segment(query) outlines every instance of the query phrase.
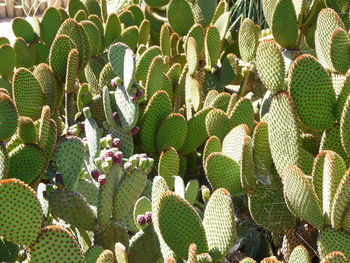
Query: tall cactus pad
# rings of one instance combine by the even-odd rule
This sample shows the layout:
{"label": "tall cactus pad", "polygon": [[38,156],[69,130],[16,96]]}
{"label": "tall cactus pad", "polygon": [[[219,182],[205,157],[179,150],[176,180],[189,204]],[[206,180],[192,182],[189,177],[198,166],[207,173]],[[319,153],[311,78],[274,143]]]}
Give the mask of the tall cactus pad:
{"label": "tall cactus pad", "polygon": [[11,80],[12,78],[14,68],[16,65],[16,55],[13,48],[8,44],[2,44],[4,45],[0,45],[0,58],[2,61],[6,61],[7,62],[0,65],[0,76],[8,80]]}
{"label": "tall cactus pad", "polygon": [[24,143],[33,143],[33,144],[37,143],[37,135],[36,128],[35,128],[33,120],[27,117],[20,117],[19,119],[18,134],[21,139],[23,142]]}
{"label": "tall cactus pad", "polygon": [[230,194],[226,189],[220,188],[213,193],[210,198],[209,202],[207,204],[204,215],[203,224],[208,242],[209,252],[216,262],[224,258],[232,246],[236,241],[237,236],[236,232],[235,213],[232,200]]}
{"label": "tall cactus pad", "polygon": [[179,173],[179,158],[178,154],[174,148],[170,147],[169,148],[162,152],[159,159],[158,168],[158,175],[164,178],[167,184],[172,191],[174,188],[174,176],[177,176]]}
{"label": "tall cactus pad", "polygon": [[272,93],[276,93],[284,89],[285,68],[285,64],[283,59],[281,47],[273,40],[263,40],[259,45],[256,54],[256,63],[260,78],[267,89],[271,91]]}
{"label": "tall cactus pad", "polygon": [[18,68],[14,76],[13,83],[13,95],[18,111],[19,115],[29,117],[33,119],[34,121],[40,118],[41,114],[41,107],[45,104],[44,100],[44,96],[40,84],[34,75],[27,69],[23,68]]}
{"label": "tall cactus pad", "polygon": [[18,114],[17,109],[15,105],[11,99],[7,94],[0,92],[0,141],[5,141],[9,139],[15,132],[17,128],[18,120]]}
{"label": "tall cactus pad", "polygon": [[298,165],[300,148],[301,143],[300,140],[298,126],[293,103],[291,97],[286,92],[281,92],[274,96],[269,114],[268,133],[272,157],[277,170],[280,176],[282,176],[284,169],[290,165]]}
{"label": "tall cactus pad", "polygon": [[49,57],[49,63],[55,75],[58,79],[59,81],[64,82],[66,78],[67,66],[68,55],[71,49],[76,48],[76,46],[73,42],[68,36],[64,35],[60,35],[55,38],[55,39],[52,45],[51,45]]}
{"label": "tall cactus pad", "polygon": [[29,22],[25,19],[21,17],[17,17],[13,20],[12,24],[12,28],[14,33],[16,37],[21,37],[28,43],[35,41],[36,36],[33,28]]}
{"label": "tall cactus pad", "polygon": [[205,40],[205,51],[206,63],[209,68],[214,67],[217,65],[219,57],[220,57],[221,47],[220,33],[218,29],[214,26],[209,26],[206,33]]}
{"label": "tall cactus pad", "polygon": [[151,153],[157,151],[156,142],[156,137],[157,131],[163,119],[165,119],[171,111],[171,105],[169,97],[167,93],[163,91],[157,91],[151,98],[144,112],[141,126],[140,137],[142,144],[147,152]]}
{"label": "tall cactus pad", "polygon": [[41,30],[41,36],[43,40],[47,45],[51,45],[56,35],[58,30],[62,23],[62,18],[59,12],[56,8],[52,7],[46,9],[44,13],[40,24]]}
{"label": "tall cactus pad", "polygon": [[60,226],[48,226],[42,229],[36,241],[29,249],[29,254],[30,262],[37,263],[48,261],[51,262],[65,262],[84,263],[85,261],[83,254],[79,245],[75,239],[67,230]]}
{"label": "tall cactus pad", "polygon": [[229,131],[231,126],[230,127],[230,122],[228,117],[225,112],[219,109],[212,109],[207,115],[205,120],[206,128],[209,137],[210,136],[215,136],[219,138],[221,142],[225,136]]}
{"label": "tall cactus pad", "polygon": [[96,216],[95,213],[80,193],[67,191],[56,190],[50,193],[48,200],[51,209],[54,214],[73,226],[83,230],[95,231],[97,224]]}
{"label": "tall cactus pad", "polygon": [[211,153],[207,158],[205,167],[206,173],[207,178],[213,189],[224,188],[228,190],[234,197],[243,192],[240,179],[240,167],[238,163],[227,155],[220,153]]}
{"label": "tall cactus pad", "polygon": [[1,214],[0,221],[0,235],[4,237],[7,240],[16,244],[26,245],[27,246],[34,243],[40,231],[43,216],[40,203],[36,196],[36,194],[33,189],[19,180],[15,179],[8,179],[4,180],[0,180],[0,200],[1,198],[0,207]]}
{"label": "tall cactus pad", "polygon": [[157,142],[157,148],[159,153],[169,147],[172,147],[177,150],[182,146],[186,138],[188,126],[187,128],[187,122],[181,114],[173,113],[166,117],[159,127],[156,140]]}
{"label": "tall cactus pad", "polygon": [[294,5],[293,0],[278,0],[275,5],[272,21],[272,27],[271,27],[274,38],[281,46],[287,49],[294,49],[297,44],[299,35],[298,22],[298,18],[297,18]]}
{"label": "tall cactus pad", "polygon": [[343,148],[348,155],[350,154],[350,136],[348,130],[350,126],[350,95],[346,100],[341,117],[340,124],[340,133],[341,143],[343,147]]}
{"label": "tall cactus pad", "polygon": [[244,19],[240,28],[239,33],[238,40],[239,38],[239,47],[241,56],[244,61],[249,62],[253,60],[255,56],[258,45],[258,36],[256,31],[254,22],[251,19],[247,18],[245,19]]}
{"label": "tall cactus pad", "polygon": [[161,194],[158,209],[159,225],[162,236],[169,247],[179,256],[186,259],[188,255],[188,248],[190,244],[195,243],[197,246],[198,252],[201,253],[208,251],[208,245],[205,236],[205,231],[199,216],[192,206],[188,202],[172,192],[166,192]]}
{"label": "tall cactus pad", "polygon": [[350,48],[350,38],[348,34],[344,29],[340,28],[337,28],[332,34],[331,43],[331,59],[334,69],[339,72],[343,74],[347,72],[350,67],[350,56],[349,52]]}
{"label": "tall cactus pad", "polygon": [[71,191],[75,190],[77,185],[80,172],[83,164],[84,158],[84,146],[80,138],[76,137],[68,137],[60,140],[57,146],[54,159],[58,168],[58,170],[62,176],[64,185],[66,189]]}
{"label": "tall cactus pad", "polygon": [[302,55],[295,60],[291,67],[289,74],[289,92],[292,97],[296,107],[296,111],[301,120],[301,122],[311,129],[322,131],[330,128],[335,121],[335,117],[334,110],[336,103],[335,93],[332,84],[331,80],[327,72],[315,58],[310,55]]}
{"label": "tall cactus pad", "polygon": [[291,212],[296,216],[307,221],[316,228],[320,229],[324,226],[322,210],[320,206],[319,201],[314,191],[310,180],[303,173],[298,167],[294,166],[289,166],[285,171],[283,177],[284,193],[287,204]]}

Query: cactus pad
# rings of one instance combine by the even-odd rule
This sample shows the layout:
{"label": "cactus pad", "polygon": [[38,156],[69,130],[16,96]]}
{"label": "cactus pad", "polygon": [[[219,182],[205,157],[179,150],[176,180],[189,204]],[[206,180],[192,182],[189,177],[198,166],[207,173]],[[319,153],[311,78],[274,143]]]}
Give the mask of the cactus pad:
{"label": "cactus pad", "polygon": [[177,176],[179,173],[179,158],[178,154],[174,148],[170,147],[162,152],[159,159],[158,168],[158,175],[164,178],[167,184],[172,191],[174,187],[174,176]]}
{"label": "cactus pad", "polygon": [[7,94],[0,92],[0,141],[5,141],[9,139],[15,132],[17,128],[18,120],[18,114],[17,109],[15,105],[11,99]]}
{"label": "cactus pad", "polygon": [[15,179],[8,179],[4,180],[0,180],[0,196],[2,201],[0,204],[0,208],[3,214],[0,219],[1,224],[0,233],[5,239],[16,244],[26,245],[27,246],[33,243],[36,239],[40,231],[43,216],[39,200],[37,199],[36,194],[33,189],[19,180]]}

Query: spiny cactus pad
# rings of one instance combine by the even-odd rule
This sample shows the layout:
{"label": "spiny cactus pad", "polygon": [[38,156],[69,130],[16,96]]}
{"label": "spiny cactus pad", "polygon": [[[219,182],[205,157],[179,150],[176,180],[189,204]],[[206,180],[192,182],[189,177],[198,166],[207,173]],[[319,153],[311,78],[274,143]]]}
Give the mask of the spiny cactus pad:
{"label": "spiny cactus pad", "polygon": [[172,191],[174,187],[174,176],[177,176],[179,173],[179,162],[180,162],[178,153],[177,152],[174,148],[170,147],[169,148],[163,151],[160,156],[158,166],[158,175],[164,178],[167,184]]}
{"label": "spiny cactus pad", "polygon": [[34,243],[40,231],[43,216],[40,204],[33,189],[21,181],[16,179],[6,179],[4,180],[0,180],[0,195],[2,202],[0,203],[0,207],[3,214],[0,219],[0,235],[4,237],[7,240],[16,244],[26,245],[27,246]]}
{"label": "spiny cactus pad", "polygon": [[9,139],[15,132],[17,128],[18,120],[18,114],[17,109],[14,103],[10,97],[7,94],[0,92],[0,141],[5,141]]}
{"label": "spiny cactus pad", "polygon": [[208,246],[203,225],[199,216],[192,206],[185,200],[174,193],[170,192],[165,192],[161,194],[159,204],[157,210],[158,210],[159,224],[161,234],[165,241],[174,252],[179,256],[186,259],[188,255],[188,246],[194,242],[197,246],[198,252],[201,253],[208,251]]}
{"label": "spiny cactus pad", "polygon": [[85,262],[83,254],[79,245],[75,239],[67,230],[60,226],[48,226],[43,228],[34,244],[31,245],[29,251],[29,257],[31,262],[36,263],[42,262],[47,260],[51,262],[68,262],[81,263]]}

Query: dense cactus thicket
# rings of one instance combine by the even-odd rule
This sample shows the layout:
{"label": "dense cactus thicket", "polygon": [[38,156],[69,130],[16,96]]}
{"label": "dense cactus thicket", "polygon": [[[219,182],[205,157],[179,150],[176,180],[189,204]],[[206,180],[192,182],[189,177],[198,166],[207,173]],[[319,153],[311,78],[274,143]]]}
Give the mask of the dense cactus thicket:
{"label": "dense cactus thicket", "polygon": [[213,0],[146,0],[139,4],[128,5],[116,13],[108,14],[105,0],[70,0],[67,9],[48,8],[41,19],[36,18],[30,23],[22,18],[13,19],[13,31],[17,38],[12,44],[5,38],[0,38],[0,262],[141,263],[227,263],[280,262],[301,263],[322,262],[350,262],[350,126],[350,2],[346,0],[262,0],[262,7],[268,28],[263,30],[249,18],[242,20],[238,32],[233,29],[231,3]]}

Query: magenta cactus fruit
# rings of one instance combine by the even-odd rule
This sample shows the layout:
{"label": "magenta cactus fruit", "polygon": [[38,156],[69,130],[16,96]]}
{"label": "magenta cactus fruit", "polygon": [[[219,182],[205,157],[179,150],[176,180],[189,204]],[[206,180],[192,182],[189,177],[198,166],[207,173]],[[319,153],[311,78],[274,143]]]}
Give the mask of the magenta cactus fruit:
{"label": "magenta cactus fruit", "polygon": [[118,113],[116,112],[113,113],[113,118],[116,123],[119,123],[120,122],[120,118]]}
{"label": "magenta cactus fruit", "polygon": [[140,226],[144,226],[147,222],[146,223],[146,219],[144,215],[140,215],[137,217],[137,221]]}
{"label": "magenta cactus fruit", "polygon": [[111,157],[112,159],[114,155],[113,151],[109,150],[107,151],[105,151],[102,156],[101,158],[103,162],[104,160],[105,162],[106,158]]}
{"label": "magenta cactus fruit", "polygon": [[60,185],[64,185],[64,182],[62,176],[59,172],[56,172],[55,177],[56,184]]}
{"label": "magenta cactus fruit", "polygon": [[100,174],[100,172],[96,169],[95,169],[90,172],[92,173],[90,173],[92,178],[97,182],[98,182]]}
{"label": "magenta cactus fruit", "polygon": [[104,174],[100,175],[98,178],[98,182],[100,186],[101,186],[105,185],[106,181],[106,175]]}
{"label": "magenta cactus fruit", "polygon": [[114,138],[112,144],[113,147],[116,148],[121,148],[121,140],[118,138]]}
{"label": "magenta cactus fruit", "polygon": [[130,134],[132,135],[136,135],[139,131],[141,129],[137,126],[136,126],[130,130]]}
{"label": "magenta cactus fruit", "polygon": [[152,224],[152,213],[150,212],[146,212],[144,216],[147,224]]}
{"label": "magenta cactus fruit", "polygon": [[122,162],[123,156],[122,152],[119,151],[115,153],[112,157],[113,162],[117,164],[121,164]]}

